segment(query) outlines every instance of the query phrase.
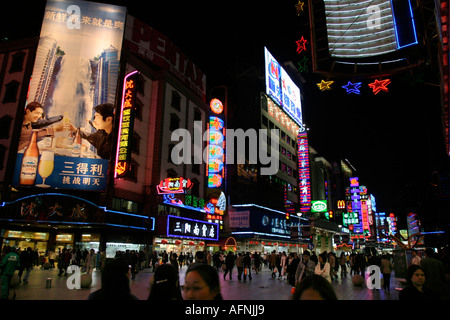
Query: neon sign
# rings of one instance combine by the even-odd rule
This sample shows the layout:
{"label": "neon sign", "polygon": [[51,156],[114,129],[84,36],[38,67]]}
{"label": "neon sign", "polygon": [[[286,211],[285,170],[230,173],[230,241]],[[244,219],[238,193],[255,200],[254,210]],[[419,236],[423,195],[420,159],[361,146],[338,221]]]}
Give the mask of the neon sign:
{"label": "neon sign", "polygon": [[119,130],[119,137],[117,145],[115,172],[115,178],[122,178],[129,172],[131,157],[131,145],[133,137],[134,125],[134,110],[137,92],[136,87],[136,78],[139,73],[138,71],[134,71],[126,76],[124,82],[120,123]]}
{"label": "neon sign", "polygon": [[[208,125],[209,138],[208,155],[208,164],[207,168],[208,174],[208,188],[221,188],[225,174],[225,127],[225,122],[221,119],[215,116],[211,116]],[[215,113],[220,109],[212,107],[218,105],[220,101],[215,98],[216,102],[211,102],[211,107],[213,112]]]}
{"label": "neon sign", "polygon": [[299,177],[300,185],[299,183],[300,195],[300,206],[301,204],[300,212],[308,212],[311,207],[311,190],[310,179],[309,156],[309,149],[307,135],[306,131],[298,134],[298,150],[299,172]]}
{"label": "neon sign", "polygon": [[297,47],[297,53],[299,53],[299,55],[302,51],[306,51],[306,44],[309,42],[302,36],[300,40],[296,41]]}
{"label": "neon sign", "polygon": [[353,93],[356,94],[360,94],[360,88],[362,84],[361,82],[353,83],[350,81],[348,81],[348,84],[344,86],[341,87],[345,89],[346,89],[347,93],[349,94]]}
{"label": "neon sign", "polygon": [[317,83],[317,85],[321,91],[331,90],[331,85],[335,82],[333,81],[327,81],[321,80],[321,82],[319,83]]}
{"label": "neon sign", "polygon": [[213,99],[210,104],[211,110],[216,114],[220,114],[222,113],[224,109],[223,104],[220,100],[216,99]]}
{"label": "neon sign", "polygon": [[388,92],[389,91],[387,87],[391,82],[390,79],[380,80],[380,81],[376,79],[375,80],[373,83],[368,84],[369,87],[373,89],[373,92],[375,95],[382,91]]}
{"label": "neon sign", "polygon": [[217,241],[219,238],[219,225],[215,223],[212,223],[204,221],[190,219],[174,216],[169,215],[167,218],[167,236],[173,237],[188,238],[203,240],[213,240]]}
{"label": "neon sign", "polygon": [[191,181],[191,180],[180,177],[181,178],[168,178],[162,181],[161,182],[157,187],[158,194],[170,194],[185,193],[186,188],[187,189],[191,189],[193,185]]}

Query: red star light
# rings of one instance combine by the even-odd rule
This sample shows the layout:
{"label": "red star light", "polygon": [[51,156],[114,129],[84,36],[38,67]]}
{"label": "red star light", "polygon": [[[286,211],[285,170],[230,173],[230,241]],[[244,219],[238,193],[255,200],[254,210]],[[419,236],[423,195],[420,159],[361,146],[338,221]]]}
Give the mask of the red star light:
{"label": "red star light", "polygon": [[300,53],[304,50],[305,52],[306,50],[306,43],[308,42],[302,35],[302,38],[300,40],[296,41],[297,47],[298,45],[297,50],[297,52]]}
{"label": "red star light", "polygon": [[389,91],[387,87],[391,82],[390,79],[380,80],[380,81],[376,79],[373,83],[368,84],[369,87],[372,88],[375,95],[382,91],[388,92]]}

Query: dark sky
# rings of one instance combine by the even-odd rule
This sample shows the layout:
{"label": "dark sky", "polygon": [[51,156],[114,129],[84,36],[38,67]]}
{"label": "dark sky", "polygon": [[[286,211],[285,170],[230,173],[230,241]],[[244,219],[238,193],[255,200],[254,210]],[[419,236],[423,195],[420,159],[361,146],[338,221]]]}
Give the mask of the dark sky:
{"label": "dark sky", "polygon": [[[362,95],[349,95],[340,87],[353,79],[335,78],[336,83],[331,91],[320,92],[315,84],[324,79],[310,72],[302,74],[307,81],[302,86],[304,120],[310,129],[310,144],[330,162],[346,157],[353,164],[360,181],[377,199],[378,211],[397,214],[402,219],[409,210],[415,210],[425,219],[430,220],[434,211],[431,196],[432,172],[447,165],[447,159],[441,126],[439,78],[435,72],[426,68],[422,70],[415,70],[412,76],[406,73],[391,77],[392,82],[389,86],[389,92],[382,92],[375,96],[366,85],[374,80],[363,80]],[[236,58],[244,65],[263,63],[263,47],[267,46],[276,59],[281,63],[291,60],[295,66],[300,60],[295,42],[303,35],[309,39],[309,34],[304,34],[306,15],[297,16],[295,6],[297,0],[275,1],[147,1],[98,1],[113,4],[125,4],[130,14],[144,21],[167,36],[203,70],[209,79],[224,72]],[[18,38],[39,34],[46,1],[38,0],[32,2],[10,1],[7,10],[2,10],[1,37]]]}

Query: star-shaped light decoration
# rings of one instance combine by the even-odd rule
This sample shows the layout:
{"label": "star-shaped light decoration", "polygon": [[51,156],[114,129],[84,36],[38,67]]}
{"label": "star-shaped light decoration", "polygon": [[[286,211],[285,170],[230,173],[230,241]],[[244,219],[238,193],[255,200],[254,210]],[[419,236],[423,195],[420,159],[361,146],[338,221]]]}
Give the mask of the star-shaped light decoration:
{"label": "star-shaped light decoration", "polygon": [[322,80],[321,83],[317,83],[317,85],[321,91],[331,90],[331,85],[335,82],[333,81],[326,81]]}
{"label": "star-shaped light decoration", "polygon": [[296,41],[296,43],[298,47],[297,48],[297,53],[299,53],[300,54],[303,50],[306,51],[306,43],[308,43],[308,41],[302,36],[300,40]]}
{"label": "star-shaped light decoration", "polygon": [[380,81],[376,79],[373,83],[368,84],[369,87],[373,89],[373,92],[375,95],[382,91],[388,92],[389,91],[387,87],[391,82],[390,79],[380,80]]}
{"label": "star-shaped light decoration", "polygon": [[350,81],[347,82],[349,83],[341,88],[347,89],[346,90],[349,95],[351,93],[360,94],[360,88],[362,83],[361,82],[353,83]]}
{"label": "star-shaped light decoration", "polygon": [[304,11],[304,5],[305,3],[301,1],[299,1],[298,4],[295,5],[297,11],[297,15],[300,16],[300,13],[301,15]]}
{"label": "star-shaped light decoration", "polygon": [[309,58],[305,56],[298,62],[299,69],[298,67],[298,71],[300,72],[308,72],[308,68]]}

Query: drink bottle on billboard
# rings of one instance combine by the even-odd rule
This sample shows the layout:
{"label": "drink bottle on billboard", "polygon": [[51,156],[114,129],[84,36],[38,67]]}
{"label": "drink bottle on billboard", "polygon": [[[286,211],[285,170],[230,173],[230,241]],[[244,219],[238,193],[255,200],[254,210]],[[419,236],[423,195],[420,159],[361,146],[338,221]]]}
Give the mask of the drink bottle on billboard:
{"label": "drink bottle on billboard", "polygon": [[72,150],[72,157],[80,157],[81,154],[82,142],[80,130],[79,126],[77,129],[76,135],[74,139]]}
{"label": "drink bottle on billboard", "polygon": [[39,156],[39,151],[37,143],[37,130],[33,130],[30,140],[30,142],[24,153],[21,169],[20,176],[20,185],[33,186],[35,183],[37,172]]}

